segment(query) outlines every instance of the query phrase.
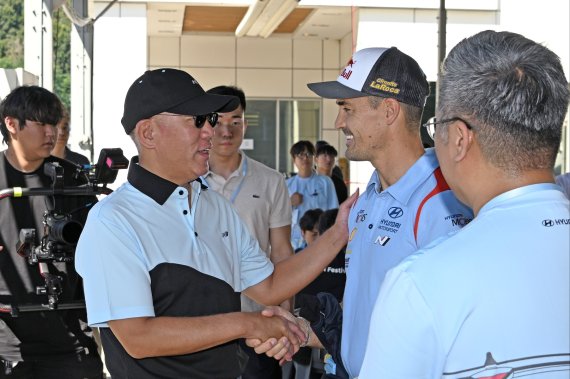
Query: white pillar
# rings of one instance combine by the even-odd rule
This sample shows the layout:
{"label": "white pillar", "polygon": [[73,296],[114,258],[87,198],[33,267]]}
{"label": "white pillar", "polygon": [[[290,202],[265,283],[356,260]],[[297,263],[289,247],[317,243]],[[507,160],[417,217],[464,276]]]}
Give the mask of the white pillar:
{"label": "white pillar", "polygon": [[[71,50],[70,54],[71,58],[71,87],[70,91],[71,101],[71,107],[70,124],[72,129],[69,142],[71,146],[72,150],[79,152],[87,156],[92,160],[92,88],[92,66],[93,44],[93,24],[88,24],[82,27],[72,24],[71,31]],[[73,0],[72,6],[75,12],[80,18],[88,18],[88,0]]]}
{"label": "white pillar", "polygon": [[[122,116],[125,96],[128,89],[135,79],[144,73],[147,68],[147,18],[146,3],[116,3],[94,24],[93,86],[93,130],[94,156],[97,160],[101,148],[121,147],[127,159],[136,154],[136,150],[132,141],[125,133],[120,121]],[[95,16],[101,12],[108,3],[95,3]],[[126,179],[126,170],[122,170],[115,183],[119,184]]]}
{"label": "white pillar", "polygon": [[53,45],[52,12],[54,4],[54,0],[25,0],[24,5],[24,69],[39,78],[39,85],[49,90],[53,90]]}

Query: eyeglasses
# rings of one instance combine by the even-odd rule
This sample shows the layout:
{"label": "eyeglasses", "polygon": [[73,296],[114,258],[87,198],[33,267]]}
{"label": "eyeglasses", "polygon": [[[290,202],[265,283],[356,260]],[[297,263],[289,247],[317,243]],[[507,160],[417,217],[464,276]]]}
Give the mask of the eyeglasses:
{"label": "eyeglasses", "polygon": [[217,123],[218,117],[218,113],[214,112],[211,113],[203,115],[200,115],[192,116],[195,122],[195,126],[199,129],[203,127],[206,121],[207,120],[209,124],[213,127],[215,127]]}
{"label": "eyeglasses", "polygon": [[[206,119],[212,127],[215,127],[217,123],[218,117],[218,113],[214,112],[208,114],[191,116],[193,118],[194,122],[196,128],[200,129],[205,125]],[[158,115],[165,116],[183,116],[185,115],[166,113],[161,113]]]}
{"label": "eyeglasses", "polygon": [[434,118],[432,122],[428,122],[423,124],[422,126],[425,127],[428,134],[431,139],[434,140],[437,124],[442,124],[449,123],[457,121],[461,121],[462,122],[466,125],[468,129],[472,130],[473,128],[470,124],[463,119],[459,117],[452,117],[452,118],[441,120]]}
{"label": "eyeglasses", "polygon": [[296,154],[296,157],[303,159],[313,158],[311,157],[315,156],[311,153],[307,152],[304,152]]}

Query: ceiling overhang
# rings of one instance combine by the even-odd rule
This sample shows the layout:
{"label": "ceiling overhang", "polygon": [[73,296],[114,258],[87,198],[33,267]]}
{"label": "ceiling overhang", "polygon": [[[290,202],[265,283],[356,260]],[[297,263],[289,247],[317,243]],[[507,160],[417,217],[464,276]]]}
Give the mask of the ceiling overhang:
{"label": "ceiling overhang", "polygon": [[175,37],[191,33],[214,33],[233,34],[238,37],[253,37],[266,38],[272,35],[289,35],[295,38],[341,39],[351,31],[351,18],[350,7],[301,7],[299,0],[255,0],[248,6],[239,4],[233,5],[216,5],[204,3],[190,3],[178,2],[174,3],[154,2],[149,2],[147,8],[148,32],[149,36]]}

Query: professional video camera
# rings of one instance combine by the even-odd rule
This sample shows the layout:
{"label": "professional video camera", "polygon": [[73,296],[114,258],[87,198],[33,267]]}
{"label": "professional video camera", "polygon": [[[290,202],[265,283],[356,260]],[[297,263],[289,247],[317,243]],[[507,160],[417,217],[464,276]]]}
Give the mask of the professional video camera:
{"label": "professional video camera", "polygon": [[[63,277],[49,273],[48,264],[55,262],[71,263],[74,259],[75,248],[83,228],[81,223],[73,219],[72,213],[65,213],[61,209],[57,198],[52,209],[47,209],[43,216],[43,232],[36,246],[37,234],[36,229],[20,229],[17,252],[31,264],[38,264],[40,273],[44,279],[45,285],[36,287],[36,294],[47,295],[48,303],[38,306],[34,305],[18,306],[18,308],[11,307],[12,315],[17,316],[17,312],[51,309],[77,308],[84,307],[84,303],[78,304],[59,304],[59,296],[62,292]],[[113,149],[102,149],[96,165],[77,165],[74,175],[77,179],[82,177],[85,184],[74,187],[64,187],[64,169],[58,162],[45,162],[44,167],[44,173],[50,177],[52,182],[51,188],[14,188],[0,191],[0,200],[6,197],[37,196],[92,196],[102,194],[108,194],[113,191],[106,187],[115,180],[119,169],[128,168],[128,162],[120,148]]]}

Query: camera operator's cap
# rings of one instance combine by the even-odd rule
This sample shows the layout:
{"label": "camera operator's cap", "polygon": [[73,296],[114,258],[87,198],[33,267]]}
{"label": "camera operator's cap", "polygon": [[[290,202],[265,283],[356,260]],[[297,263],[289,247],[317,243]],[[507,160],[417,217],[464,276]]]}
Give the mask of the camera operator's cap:
{"label": "camera operator's cap", "polygon": [[424,73],[414,59],[400,51],[395,47],[389,48],[368,48],[360,50],[355,53],[341,72],[336,81],[309,83],[308,87],[319,96],[332,99],[345,99],[368,96],[373,96],[393,98],[401,102],[422,108],[424,107],[426,99],[429,94],[429,86]]}
{"label": "camera operator's cap", "polygon": [[140,120],[146,119],[163,112],[185,115],[203,115],[213,112],[227,112],[236,109],[239,104],[239,98],[232,96],[207,94],[200,85],[191,75],[184,71],[164,68],[151,71],[147,71],[132,84],[127,93],[124,105],[124,113],[121,121],[127,134],[130,134]]}

